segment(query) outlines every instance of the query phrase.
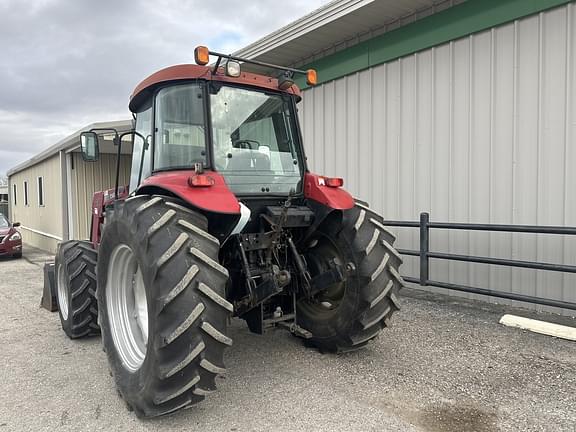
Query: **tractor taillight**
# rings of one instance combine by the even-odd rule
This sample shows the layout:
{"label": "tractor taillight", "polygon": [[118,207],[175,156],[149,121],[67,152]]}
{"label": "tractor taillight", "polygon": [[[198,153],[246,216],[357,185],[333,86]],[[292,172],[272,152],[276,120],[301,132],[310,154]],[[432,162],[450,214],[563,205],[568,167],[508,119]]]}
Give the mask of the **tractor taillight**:
{"label": "tractor taillight", "polygon": [[214,185],[215,183],[214,179],[211,176],[203,174],[198,174],[190,177],[189,176],[188,182],[189,186],[194,187],[210,187]]}
{"label": "tractor taillight", "polygon": [[325,178],[325,182],[326,186],[331,187],[337,188],[338,187],[342,187],[344,183],[342,178]]}

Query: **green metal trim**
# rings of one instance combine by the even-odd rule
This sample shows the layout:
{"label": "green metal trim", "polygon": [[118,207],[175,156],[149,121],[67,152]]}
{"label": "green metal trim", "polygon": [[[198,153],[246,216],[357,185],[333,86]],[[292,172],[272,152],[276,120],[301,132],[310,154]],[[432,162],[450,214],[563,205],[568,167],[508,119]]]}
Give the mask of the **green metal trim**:
{"label": "green metal trim", "polygon": [[[530,15],[569,3],[574,0],[468,0],[463,3],[358,44],[303,66],[302,69],[313,68],[317,70],[319,83],[323,83],[420,51]],[[299,78],[295,81],[302,88],[307,88],[304,79]]]}

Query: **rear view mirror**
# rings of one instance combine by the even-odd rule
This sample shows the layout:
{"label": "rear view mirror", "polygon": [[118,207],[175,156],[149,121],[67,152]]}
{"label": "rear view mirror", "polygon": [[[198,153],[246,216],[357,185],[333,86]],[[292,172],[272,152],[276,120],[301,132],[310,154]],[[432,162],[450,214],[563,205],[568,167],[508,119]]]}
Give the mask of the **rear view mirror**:
{"label": "rear view mirror", "polygon": [[14,228],[22,226],[21,225],[21,224],[20,222],[16,222],[11,225],[14,227]]}
{"label": "rear view mirror", "polygon": [[81,152],[83,160],[87,162],[93,162],[98,160],[99,156],[99,146],[98,137],[96,133],[92,132],[83,132],[80,137],[81,143]]}

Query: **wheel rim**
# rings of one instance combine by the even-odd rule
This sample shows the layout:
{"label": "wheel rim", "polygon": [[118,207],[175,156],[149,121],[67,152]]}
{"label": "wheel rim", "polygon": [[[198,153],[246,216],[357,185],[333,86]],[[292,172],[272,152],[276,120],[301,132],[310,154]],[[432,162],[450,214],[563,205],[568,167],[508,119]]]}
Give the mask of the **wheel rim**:
{"label": "wheel rim", "polygon": [[[331,260],[341,265],[345,263],[343,255],[335,243],[328,236],[320,235],[309,242],[309,248],[305,255],[310,274],[312,278],[325,271],[329,270]],[[345,295],[347,282],[344,280],[329,287],[314,298],[310,300],[305,300],[301,305],[316,315],[328,316],[334,314],[339,307]]]}
{"label": "wheel rim", "polygon": [[59,309],[63,319],[66,320],[68,319],[68,286],[66,278],[66,274],[64,270],[64,266],[61,264],[59,264],[57,272],[57,285],[58,301]]}
{"label": "wheel rim", "polygon": [[143,276],[132,249],[124,244],[120,244],[112,252],[109,264],[106,288],[106,303],[113,342],[125,368],[132,372],[138,370],[145,360],[148,337],[148,306]]}

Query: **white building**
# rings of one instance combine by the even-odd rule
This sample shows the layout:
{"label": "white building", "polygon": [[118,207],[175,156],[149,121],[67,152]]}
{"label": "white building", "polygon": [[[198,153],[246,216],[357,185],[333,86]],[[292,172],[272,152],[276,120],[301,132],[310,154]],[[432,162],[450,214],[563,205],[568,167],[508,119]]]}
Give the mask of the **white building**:
{"label": "white building", "polygon": [[[25,243],[55,253],[58,242],[70,239],[90,239],[91,211],[93,192],[109,189],[115,186],[116,153],[117,149],[110,140],[102,140],[99,160],[95,162],[84,162],[80,153],[80,132],[95,128],[116,128],[120,132],[128,130],[133,126],[131,120],[91,124],[62,140],[31,159],[15,167],[8,171],[10,196],[10,218],[22,224],[20,229]],[[120,174],[120,186],[128,183],[129,174],[131,143],[122,146],[122,160]]]}

